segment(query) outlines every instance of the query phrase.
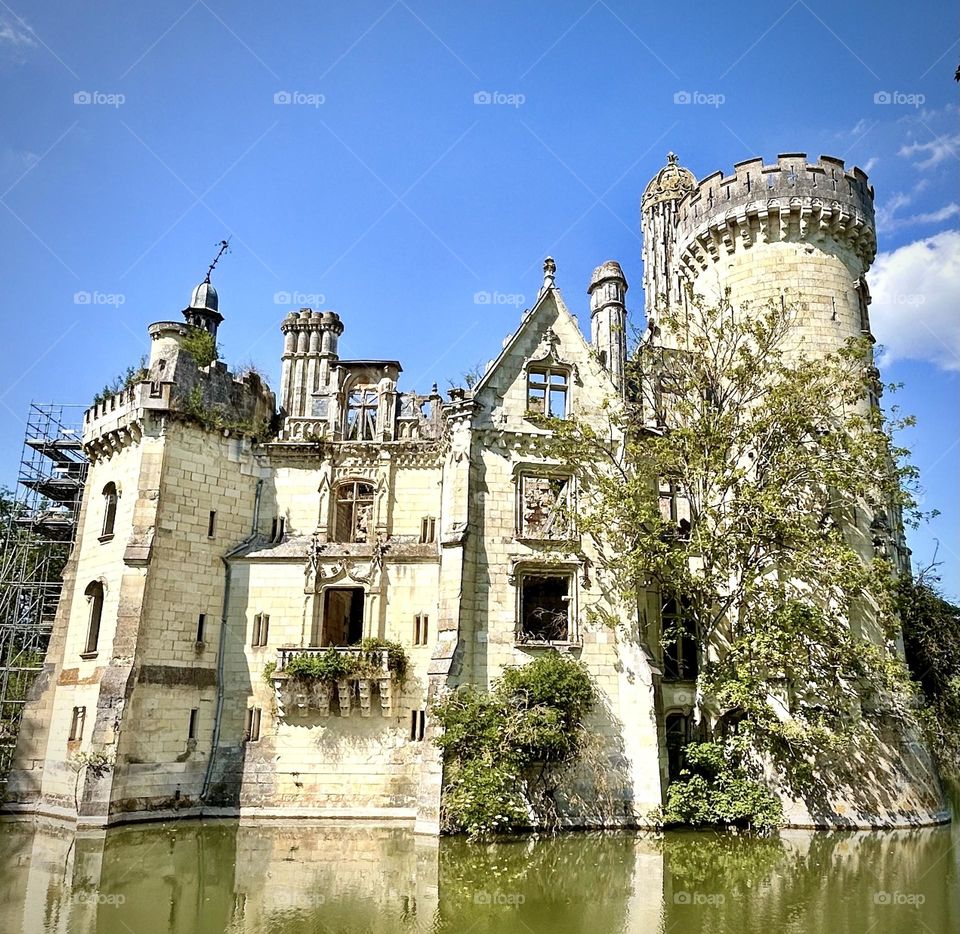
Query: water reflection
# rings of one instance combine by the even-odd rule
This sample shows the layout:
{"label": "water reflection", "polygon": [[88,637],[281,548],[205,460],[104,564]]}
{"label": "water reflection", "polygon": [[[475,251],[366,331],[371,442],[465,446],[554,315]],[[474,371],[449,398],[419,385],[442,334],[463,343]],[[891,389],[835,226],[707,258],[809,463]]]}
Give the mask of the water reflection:
{"label": "water reflection", "polygon": [[114,829],[105,833],[77,835],[51,822],[0,821],[0,931],[27,934],[74,932],[193,934],[272,932],[276,934],[325,934],[543,932],[652,932],[678,934],[705,932],[828,934],[942,934],[960,930],[957,831],[949,827],[870,833],[785,832],[776,840],[756,840],[707,833],[567,835],[553,840],[518,839],[483,847],[458,839],[417,838],[406,828],[303,822],[257,824],[180,822]]}

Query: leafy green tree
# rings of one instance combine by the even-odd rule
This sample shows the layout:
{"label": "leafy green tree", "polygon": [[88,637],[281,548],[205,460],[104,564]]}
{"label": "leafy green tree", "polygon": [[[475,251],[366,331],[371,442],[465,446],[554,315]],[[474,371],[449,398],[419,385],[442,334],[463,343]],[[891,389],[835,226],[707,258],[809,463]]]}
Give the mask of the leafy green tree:
{"label": "leafy green tree", "polygon": [[[911,423],[895,411],[888,418],[876,403],[881,389],[868,340],[851,340],[831,354],[806,353],[797,323],[801,310],[784,303],[735,308],[727,299],[713,306],[691,296],[687,309],[664,313],[657,321],[665,346],[643,340],[632,361],[628,404],[609,403],[589,416],[544,422],[552,431],[551,454],[579,469],[578,528],[595,543],[605,585],[636,609],[641,639],[655,631],[655,621],[643,619],[646,593],[681,602],[684,618],[692,624],[701,659],[695,707],[701,739],[726,743],[726,754],[695,776],[713,789],[760,773],[760,763],[773,763],[776,782],[796,796],[818,794],[844,782],[841,750],[872,735],[860,701],[879,696],[890,714],[911,717],[910,683],[897,648],[899,625],[895,609],[897,558],[903,522],[921,519],[913,494],[917,476],[892,434]],[[744,813],[735,820],[720,809],[717,823],[750,822]],[[688,758],[711,756],[715,749],[688,749]],[[619,626],[620,614],[607,614],[606,622]],[[768,800],[755,804],[769,818]],[[663,642],[678,638],[668,629]]]}

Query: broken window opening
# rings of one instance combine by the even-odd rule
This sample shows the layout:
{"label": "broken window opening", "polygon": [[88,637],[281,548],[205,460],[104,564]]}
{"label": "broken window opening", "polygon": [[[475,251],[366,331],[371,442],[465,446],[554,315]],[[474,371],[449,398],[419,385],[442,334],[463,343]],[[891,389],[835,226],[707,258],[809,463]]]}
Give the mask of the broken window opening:
{"label": "broken window opening", "polygon": [[372,527],[374,495],[374,487],[369,483],[357,481],[346,481],[337,486],[335,541],[346,543],[365,543],[372,538]]}
{"label": "broken window opening", "polygon": [[322,602],[317,605],[322,607],[322,613],[315,617],[311,643],[320,647],[335,646],[349,646],[361,643],[363,636],[364,590],[358,587],[330,588],[325,590]]}
{"label": "broken window opening", "polygon": [[519,641],[567,641],[570,636],[570,604],[573,578],[571,574],[527,574],[522,577],[520,588],[520,620]]}
{"label": "broken window opening", "polygon": [[345,431],[346,440],[363,441],[374,441],[376,432],[377,414],[379,399],[376,388],[368,387],[358,387],[348,392]]}
{"label": "broken window opening", "polygon": [[661,626],[663,642],[664,680],[695,680],[698,675],[698,644],[695,621],[688,608],[675,598],[668,598],[661,611]]}
{"label": "broken window opening", "polygon": [[571,530],[571,478],[553,476],[521,476],[520,512],[518,526],[518,533],[521,538],[538,539],[564,539],[569,537]]}

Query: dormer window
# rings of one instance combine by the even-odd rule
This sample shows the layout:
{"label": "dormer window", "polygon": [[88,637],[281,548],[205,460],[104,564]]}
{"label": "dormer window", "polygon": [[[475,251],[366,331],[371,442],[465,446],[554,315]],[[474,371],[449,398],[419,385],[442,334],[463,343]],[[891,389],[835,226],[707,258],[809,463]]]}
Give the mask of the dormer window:
{"label": "dormer window", "polygon": [[348,393],[344,436],[346,440],[355,441],[371,441],[375,439],[379,399],[377,390],[373,387],[357,387]]}
{"label": "dormer window", "polygon": [[372,532],[374,488],[370,483],[350,480],[337,485],[335,541],[346,543],[364,543],[370,541]]}
{"label": "dormer window", "polygon": [[568,412],[569,371],[564,367],[530,367],[528,371],[527,392],[527,414],[566,419]]}

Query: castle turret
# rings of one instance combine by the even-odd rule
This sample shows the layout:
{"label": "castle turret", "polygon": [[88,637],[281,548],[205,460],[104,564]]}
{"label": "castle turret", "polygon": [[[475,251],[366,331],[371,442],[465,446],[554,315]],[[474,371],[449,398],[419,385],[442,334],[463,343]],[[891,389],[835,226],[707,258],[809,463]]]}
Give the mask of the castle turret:
{"label": "castle turret", "polygon": [[667,163],[649,183],[643,194],[641,202],[641,223],[643,238],[643,250],[645,313],[649,324],[656,316],[657,310],[672,307],[682,299],[674,265],[674,243],[678,206],[683,198],[695,188],[696,181],[692,172],[680,165],[678,157],[672,152],[667,155]]}
{"label": "castle turret", "polygon": [[284,335],[281,378],[281,407],[287,416],[308,417],[314,414],[308,410],[311,395],[328,386],[332,363],[338,360],[338,340],[343,331],[343,325],[338,315],[331,311],[319,312],[305,307],[288,315],[281,324],[281,330]]}
{"label": "castle turret", "polygon": [[628,286],[620,265],[615,261],[607,261],[593,271],[587,292],[590,296],[591,318],[591,342],[613,382],[622,395],[624,391],[624,368],[626,356],[626,310],[625,297]]}
{"label": "castle turret", "polygon": [[208,331],[216,341],[219,324],[223,321],[223,317],[219,312],[219,301],[217,291],[212,285],[208,276],[205,280],[195,287],[192,293],[189,306],[183,310],[182,314],[189,325]]}

